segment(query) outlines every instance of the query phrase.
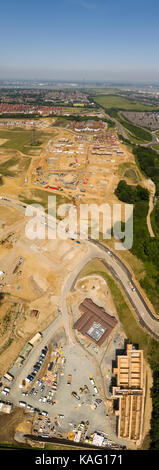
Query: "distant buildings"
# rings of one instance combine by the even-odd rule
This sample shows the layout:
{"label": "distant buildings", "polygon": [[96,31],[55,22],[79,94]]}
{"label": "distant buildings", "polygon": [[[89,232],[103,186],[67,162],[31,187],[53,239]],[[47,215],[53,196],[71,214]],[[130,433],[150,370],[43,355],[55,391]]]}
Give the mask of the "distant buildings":
{"label": "distant buildings", "polygon": [[74,121],[70,124],[70,128],[76,132],[99,132],[105,129],[106,125],[107,124],[100,120],[98,121],[90,120],[88,121],[84,121],[80,122]]}
{"label": "distant buildings", "polygon": [[16,104],[0,103],[0,114],[35,114],[46,115],[55,114],[59,111],[63,109],[62,108],[58,106],[59,107],[48,106],[44,106],[29,104]]}
{"label": "distant buildings", "polygon": [[31,90],[31,95],[27,96],[27,90],[21,90],[20,96],[14,95],[10,98],[10,94],[6,89],[6,95],[3,94],[0,105],[0,114],[34,114],[47,115],[59,113],[62,109],[66,109],[66,106],[77,107],[91,106],[95,107],[94,103],[90,103],[87,96],[83,93],[77,90],[73,92],[57,91],[53,91],[43,90],[42,96],[41,93],[39,97],[40,104],[37,103],[37,95],[35,94],[35,90]]}

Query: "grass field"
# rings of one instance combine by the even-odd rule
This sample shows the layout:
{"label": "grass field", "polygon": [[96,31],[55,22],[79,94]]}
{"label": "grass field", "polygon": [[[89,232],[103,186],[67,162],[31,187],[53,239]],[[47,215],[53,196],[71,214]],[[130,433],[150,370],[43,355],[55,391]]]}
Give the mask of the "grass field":
{"label": "grass field", "polygon": [[155,146],[154,144],[152,148],[155,150],[159,150],[159,144],[156,144]]}
{"label": "grass field", "polygon": [[106,109],[115,108],[120,110],[147,111],[157,110],[157,107],[153,106],[146,106],[134,100],[123,97],[111,95],[103,95],[99,96],[93,96],[93,100],[98,104],[102,106]]}
{"label": "grass field", "polygon": [[130,180],[130,182],[134,183],[132,184],[137,184],[138,180],[138,178],[135,170],[133,169],[129,169],[125,171],[124,176],[126,178]]}
{"label": "grass field", "polygon": [[64,129],[67,125],[69,121],[66,117],[62,116],[60,117],[58,117],[54,123],[53,122],[52,127],[64,127]]}
{"label": "grass field", "polygon": [[136,165],[134,165],[130,162],[125,162],[121,164],[120,164],[118,168],[118,170],[119,176],[124,177],[130,179],[135,185],[138,181],[139,183],[140,177],[139,172]]}
{"label": "grass field", "polygon": [[87,91],[87,93],[91,94],[91,95],[95,93],[96,95],[97,96],[103,94],[101,95],[114,94],[119,93],[120,89],[119,91],[119,88],[105,88],[107,89],[99,88],[92,88],[90,93],[90,91],[89,87],[86,91]]}
{"label": "grass field", "polygon": [[30,197],[25,193],[26,194],[23,193],[19,194],[19,200],[27,204],[38,204],[38,203],[42,205],[46,211],[47,213],[48,205],[48,196],[56,196],[56,207],[58,208],[60,204],[70,203],[69,199],[64,196],[60,194],[55,194],[54,192],[50,192],[45,190],[37,189],[33,189],[31,192],[31,197]]}
{"label": "grass field", "polygon": [[12,129],[10,130],[0,130],[0,139],[8,139],[5,143],[1,145],[1,148],[10,149],[15,149],[25,154],[27,154],[31,152],[34,153],[34,149],[37,149],[43,141],[47,136],[47,134],[40,131],[36,131],[36,140],[39,141],[39,145],[33,145],[33,131],[31,130],[16,129]]}
{"label": "grass field", "polygon": [[140,145],[145,144],[145,140],[140,138],[135,137],[133,134],[131,134],[127,131],[128,138],[131,140],[131,143]]}
{"label": "grass field", "polygon": [[[31,159],[27,157],[21,157],[21,159],[16,157],[12,157],[14,158],[10,158],[4,162],[3,161],[0,165],[0,173],[4,176],[8,176],[12,177],[16,176],[16,174],[18,170],[18,172],[19,174],[28,169],[31,161]],[[17,167],[17,171],[15,169],[11,170],[13,169],[11,168],[15,166],[17,166]]]}

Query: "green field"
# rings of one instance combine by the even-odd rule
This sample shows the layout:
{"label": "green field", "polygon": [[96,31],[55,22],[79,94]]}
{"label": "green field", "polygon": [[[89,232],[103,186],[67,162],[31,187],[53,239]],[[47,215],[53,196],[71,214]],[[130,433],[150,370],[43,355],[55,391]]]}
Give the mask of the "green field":
{"label": "green field", "polygon": [[133,169],[129,169],[125,171],[124,176],[125,178],[130,179],[133,184],[137,184],[138,180],[138,178],[135,170]]}
{"label": "green field", "polygon": [[25,203],[26,204],[41,204],[47,212],[48,206],[48,196],[56,196],[56,205],[57,209],[61,204],[66,204],[70,202],[70,200],[66,197],[61,194],[53,192],[40,189],[33,189],[31,193],[31,198],[27,196],[27,195],[23,193],[19,194],[19,200]]}
{"label": "green field", "polygon": [[120,164],[118,168],[119,177],[120,176],[130,179],[135,185],[140,179],[139,171],[137,167],[137,166],[130,162],[125,162],[121,164]]}
{"label": "green field", "polygon": [[92,97],[95,102],[100,105],[106,109],[117,108],[115,109],[123,110],[142,111],[150,111],[155,110],[155,112],[158,108],[154,106],[146,106],[134,100],[123,97],[122,97],[115,95],[103,95],[99,96],[94,96]]}
{"label": "green field", "polygon": [[159,144],[156,144],[155,146],[154,144],[152,148],[155,150],[159,150]]}
{"label": "green field", "polygon": [[70,119],[70,115],[69,117],[61,116],[59,118],[58,116],[56,120],[52,125],[52,127],[61,127],[65,128],[67,125]]}
{"label": "green field", "polygon": [[113,94],[118,94],[120,93],[120,89],[118,88],[105,88],[107,89],[99,88],[92,88],[90,93],[90,89],[89,88],[85,91],[88,93],[92,95],[92,94],[96,94],[94,95],[98,96],[102,94],[103,95],[111,94],[115,95]]}
{"label": "green field", "polygon": [[[142,139],[138,137],[135,137],[132,133],[130,134],[127,130],[127,135],[130,140],[131,138],[131,142],[132,144],[136,144],[141,145],[146,143],[144,142],[150,142],[150,139],[149,141],[145,139],[145,141],[142,137]],[[141,130],[142,132],[142,129]]]}
{"label": "green field", "polygon": [[[21,157],[21,159],[16,157],[12,158],[11,158],[0,164],[0,174],[4,176],[8,176],[12,177],[16,176],[18,170],[18,172],[19,174],[27,170],[29,167],[31,160],[30,158],[26,157]],[[17,164],[17,170],[16,169],[12,169],[12,167],[16,166]]]}
{"label": "green field", "polygon": [[[27,155],[31,150],[33,154],[35,149],[41,144],[43,139],[48,135],[46,134],[45,134],[40,131],[36,131],[35,138],[33,138],[33,130],[13,129],[11,130],[0,130],[0,139],[8,139],[5,143],[0,146],[0,148],[11,149],[15,150],[14,149],[18,150],[23,153]],[[36,138],[37,143],[34,144],[35,140],[34,139]]]}

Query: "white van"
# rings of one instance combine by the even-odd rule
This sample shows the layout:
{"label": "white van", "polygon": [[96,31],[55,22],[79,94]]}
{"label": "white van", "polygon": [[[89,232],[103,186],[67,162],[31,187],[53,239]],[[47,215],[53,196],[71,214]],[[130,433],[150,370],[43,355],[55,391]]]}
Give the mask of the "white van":
{"label": "white van", "polygon": [[26,402],[20,401],[19,402],[19,406],[24,407],[26,407]]}

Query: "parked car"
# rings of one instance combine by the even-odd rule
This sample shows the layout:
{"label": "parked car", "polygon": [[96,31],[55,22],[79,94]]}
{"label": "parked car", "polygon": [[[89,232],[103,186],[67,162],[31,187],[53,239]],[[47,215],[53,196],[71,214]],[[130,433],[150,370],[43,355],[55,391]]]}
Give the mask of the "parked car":
{"label": "parked car", "polygon": [[44,416],[48,416],[48,412],[44,411],[42,411],[42,415]]}
{"label": "parked car", "polygon": [[24,407],[26,407],[27,404],[25,403],[27,402],[19,401],[19,406]]}
{"label": "parked car", "polygon": [[28,381],[31,382],[33,381],[34,377],[32,375],[28,375],[27,378]]}

